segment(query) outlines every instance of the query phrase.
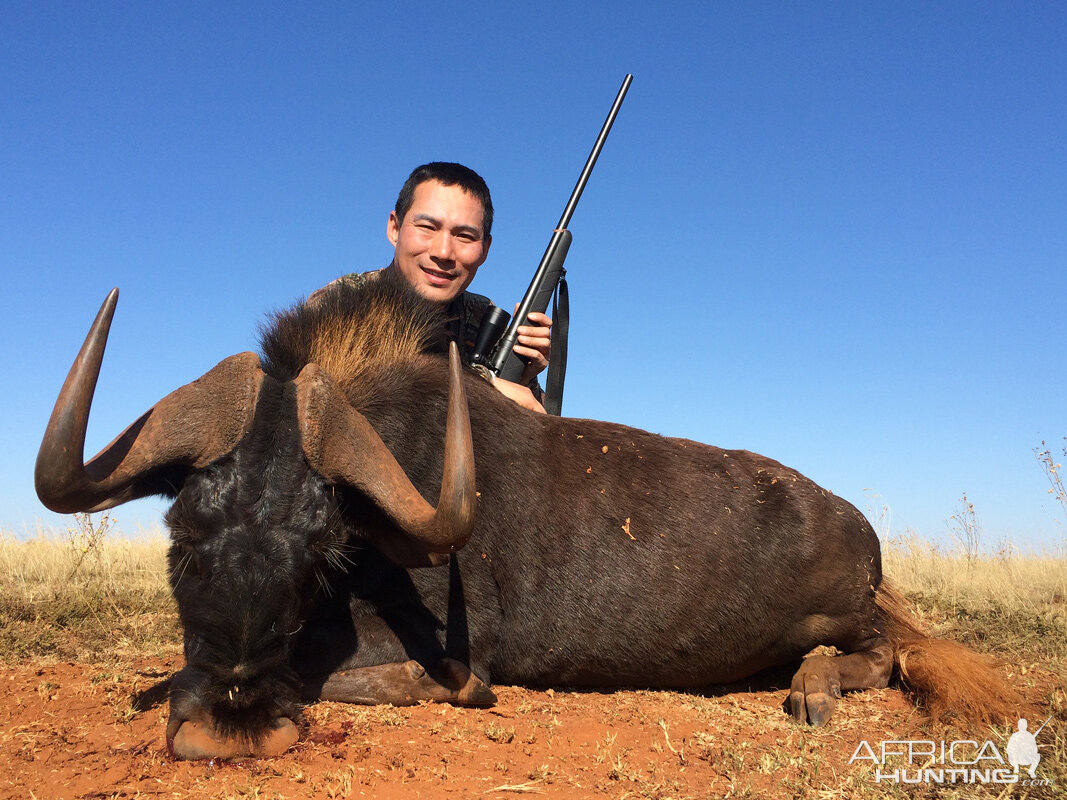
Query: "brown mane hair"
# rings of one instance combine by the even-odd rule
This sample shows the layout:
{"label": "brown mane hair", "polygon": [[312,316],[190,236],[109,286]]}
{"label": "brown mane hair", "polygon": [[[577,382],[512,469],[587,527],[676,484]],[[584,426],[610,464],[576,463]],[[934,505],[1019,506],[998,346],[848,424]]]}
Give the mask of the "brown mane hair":
{"label": "brown mane hair", "polygon": [[362,386],[375,383],[382,376],[410,364],[426,351],[443,351],[447,316],[441,307],[422,298],[403,281],[384,273],[374,279],[355,285],[339,282],[307,302],[273,313],[261,329],[260,341],[266,373],[281,381],[293,380],[308,363],[317,363],[342,387],[354,405],[360,405]]}

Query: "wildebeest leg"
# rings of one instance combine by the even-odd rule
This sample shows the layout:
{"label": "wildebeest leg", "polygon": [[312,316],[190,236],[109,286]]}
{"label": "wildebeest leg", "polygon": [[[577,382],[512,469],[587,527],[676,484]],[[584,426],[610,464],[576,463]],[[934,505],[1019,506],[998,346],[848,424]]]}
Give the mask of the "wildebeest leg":
{"label": "wildebeest leg", "polygon": [[840,656],[817,655],[806,658],[792,680],[788,703],[792,716],[798,721],[820,726],[826,723],[832,714],[838,700],[844,691],[871,688],[885,688],[888,684],[893,664],[893,648],[887,638],[875,637],[861,644],[855,652]]}
{"label": "wildebeest leg", "polygon": [[321,688],[319,699],[358,704],[390,704],[398,706],[412,705],[424,700],[453,703],[466,706],[490,706],[496,702],[496,695],[467,666],[448,657],[440,659],[429,672],[415,660],[341,670],[330,675]]}

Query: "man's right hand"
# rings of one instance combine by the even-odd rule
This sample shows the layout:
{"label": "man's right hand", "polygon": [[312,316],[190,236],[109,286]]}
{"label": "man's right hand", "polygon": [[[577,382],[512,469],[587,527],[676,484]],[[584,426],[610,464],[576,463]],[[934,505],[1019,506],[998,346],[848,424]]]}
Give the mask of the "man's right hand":
{"label": "man's right hand", "polygon": [[548,366],[551,344],[551,330],[552,320],[543,312],[530,312],[527,316],[527,324],[517,327],[518,338],[512,352],[527,363],[520,379],[521,383],[530,383]]}

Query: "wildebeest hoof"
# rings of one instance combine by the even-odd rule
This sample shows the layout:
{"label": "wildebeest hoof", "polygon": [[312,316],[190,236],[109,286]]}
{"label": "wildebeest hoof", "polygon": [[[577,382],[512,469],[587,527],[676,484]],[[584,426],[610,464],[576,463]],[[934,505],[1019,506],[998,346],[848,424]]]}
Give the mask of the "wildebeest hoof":
{"label": "wildebeest hoof", "polygon": [[817,727],[825,725],[833,714],[838,699],[842,697],[840,667],[840,662],[837,657],[818,655],[806,657],[792,680],[788,702],[789,711],[798,722],[808,722]]}
{"label": "wildebeest hoof", "polygon": [[497,700],[495,693],[466,665],[456,660],[449,658],[442,658],[435,667],[435,674],[439,683],[455,691],[454,703],[467,706],[485,707],[494,705]]}
{"label": "wildebeest hoof", "polygon": [[183,722],[172,737],[168,737],[168,750],[176,759],[187,760],[220,759],[224,760],[245,757],[269,757],[281,755],[299,739],[299,730],[292,720],[283,717],[275,720],[270,729],[257,743],[244,738],[221,736],[211,724],[190,720]]}
{"label": "wildebeest hoof", "polygon": [[495,693],[472,672],[470,678],[465,686],[458,692],[459,703],[465,706],[486,707],[494,705],[497,701]]}
{"label": "wildebeest hoof", "polygon": [[790,713],[797,722],[810,724],[816,727],[820,727],[826,724],[832,715],[837,703],[835,696],[840,697],[840,689],[832,694],[818,692],[806,694],[800,691],[792,691],[789,696],[788,701]]}

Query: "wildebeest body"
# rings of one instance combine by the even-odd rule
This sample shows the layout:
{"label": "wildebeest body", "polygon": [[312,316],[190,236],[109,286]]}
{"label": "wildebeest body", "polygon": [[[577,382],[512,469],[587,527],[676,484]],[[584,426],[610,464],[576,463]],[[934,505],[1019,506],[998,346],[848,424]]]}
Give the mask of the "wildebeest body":
{"label": "wildebeest body", "polygon": [[[898,654],[907,649],[912,684],[981,714],[998,715],[1017,705],[993,671],[964,648],[924,637],[882,580],[878,538],[857,509],[772,459],[603,422],[536,415],[517,406],[472,372],[462,373],[454,347],[448,362],[432,352],[443,329],[442,311],[401,285],[384,280],[365,288],[338,287],[317,302],[276,315],[263,337],[264,363],[250,353],[227,358],[197,381],[173,391],[86,465],[81,454],[92,395],[117,297],[109,294],[64,385],[37,458],[37,493],[53,510],[100,510],[148,493],[170,495],[171,583],[184,630],[186,665],[172,681],[168,745],[177,756],[194,758],[278,752],[298,737],[299,699],[407,703],[430,700],[482,705],[493,701],[488,681],[544,686],[693,688],[740,679],[770,666],[798,661],[817,645],[836,645],[845,655],[806,657],[792,680],[788,703],[795,719],[824,724],[844,690],[886,685]],[[935,652],[939,669],[923,669]]]}
{"label": "wildebeest body", "polygon": [[[533,685],[696,687],[730,680],[798,658],[819,643],[849,648],[873,635],[874,592],[881,579],[877,538],[859,511],[777,462],[746,451],[729,451],[600,421],[549,417],[523,411],[473,375],[467,383],[480,499],[475,532],[449,568],[401,570],[374,552],[361,552],[343,580],[351,594],[356,637],[342,637],[353,653],[333,651],[331,669],[447,654],[467,662],[486,680]],[[360,385],[359,396],[402,398],[398,403],[361,408],[415,484],[429,499],[439,486],[445,400],[443,363],[428,359],[403,376],[387,372],[388,393]],[[330,634],[319,631],[314,617],[305,627],[316,642],[337,640],[345,620],[330,599]],[[316,672],[316,647],[305,647],[304,674]],[[399,634],[391,637],[381,624],[382,607]],[[303,360],[295,353],[285,359],[295,367]]]}

